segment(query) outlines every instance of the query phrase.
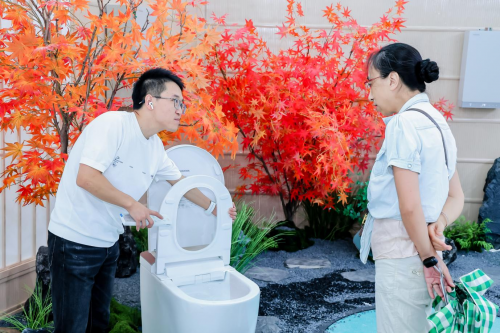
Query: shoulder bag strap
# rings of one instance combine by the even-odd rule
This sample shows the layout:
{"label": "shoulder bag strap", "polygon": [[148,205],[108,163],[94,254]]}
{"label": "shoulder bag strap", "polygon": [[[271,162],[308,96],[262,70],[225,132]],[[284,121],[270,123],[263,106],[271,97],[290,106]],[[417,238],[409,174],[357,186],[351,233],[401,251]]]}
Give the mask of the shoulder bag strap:
{"label": "shoulder bag strap", "polygon": [[440,127],[434,119],[429,114],[424,111],[420,109],[412,108],[405,111],[415,111],[420,113],[424,115],[430,120],[432,121],[439,131],[441,135],[442,139],[442,143],[444,148],[445,160],[447,168],[448,166],[448,162],[447,151],[445,143],[444,136]]}

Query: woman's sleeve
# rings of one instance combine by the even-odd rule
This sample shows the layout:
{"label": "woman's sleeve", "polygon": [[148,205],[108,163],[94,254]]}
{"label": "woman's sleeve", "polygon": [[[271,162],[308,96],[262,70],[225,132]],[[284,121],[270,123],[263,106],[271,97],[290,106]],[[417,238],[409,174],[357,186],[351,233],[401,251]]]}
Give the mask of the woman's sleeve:
{"label": "woman's sleeve", "polygon": [[396,166],[396,167],[420,173],[421,169],[420,150],[421,152],[421,142],[416,129],[411,122],[400,115],[393,118],[386,127],[386,153],[388,164],[388,166]]}

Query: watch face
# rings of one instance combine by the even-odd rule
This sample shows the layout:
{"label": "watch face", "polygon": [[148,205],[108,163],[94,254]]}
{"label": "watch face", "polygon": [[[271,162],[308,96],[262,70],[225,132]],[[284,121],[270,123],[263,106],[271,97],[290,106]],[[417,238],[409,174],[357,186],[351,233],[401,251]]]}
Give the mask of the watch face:
{"label": "watch face", "polygon": [[432,257],[430,257],[424,260],[423,263],[425,267],[429,268],[434,266],[437,265],[438,261],[434,256]]}

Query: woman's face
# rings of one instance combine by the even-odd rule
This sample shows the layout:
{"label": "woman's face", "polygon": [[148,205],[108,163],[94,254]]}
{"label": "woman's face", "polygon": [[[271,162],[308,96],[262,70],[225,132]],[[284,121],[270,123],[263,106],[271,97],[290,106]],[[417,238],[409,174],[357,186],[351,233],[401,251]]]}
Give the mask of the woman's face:
{"label": "woman's face", "polygon": [[390,116],[398,111],[394,109],[394,90],[390,88],[392,88],[391,81],[392,79],[391,74],[385,78],[381,77],[381,73],[370,65],[368,73],[368,84],[370,92],[369,96],[369,100],[373,102],[376,109],[380,113],[385,116]]}

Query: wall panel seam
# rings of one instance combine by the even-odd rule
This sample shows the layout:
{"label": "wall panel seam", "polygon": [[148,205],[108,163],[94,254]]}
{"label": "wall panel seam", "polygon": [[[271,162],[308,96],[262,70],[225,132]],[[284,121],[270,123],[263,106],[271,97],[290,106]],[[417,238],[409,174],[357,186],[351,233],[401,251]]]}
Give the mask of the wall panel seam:
{"label": "wall panel seam", "polygon": [[500,119],[484,119],[464,118],[455,118],[452,120],[448,121],[448,123],[466,123],[485,124],[500,124]]}
{"label": "wall panel seam", "polygon": [[[455,26],[448,27],[432,26],[406,26],[405,28],[401,28],[401,31],[414,31],[423,32],[463,32],[473,30],[484,30],[484,27],[477,27]],[[333,26],[325,24],[323,25],[305,24],[306,27],[310,29],[329,29]],[[254,28],[271,28],[278,29],[278,21],[277,25],[265,24],[254,24]],[[228,26],[240,28],[246,25],[239,22],[227,22]],[[361,27],[369,28],[372,26],[365,25],[361,25]],[[500,30],[500,27],[492,27],[493,30]]]}

